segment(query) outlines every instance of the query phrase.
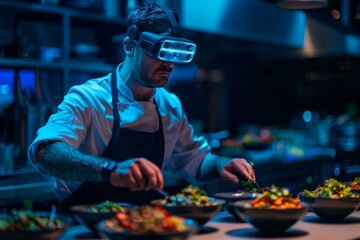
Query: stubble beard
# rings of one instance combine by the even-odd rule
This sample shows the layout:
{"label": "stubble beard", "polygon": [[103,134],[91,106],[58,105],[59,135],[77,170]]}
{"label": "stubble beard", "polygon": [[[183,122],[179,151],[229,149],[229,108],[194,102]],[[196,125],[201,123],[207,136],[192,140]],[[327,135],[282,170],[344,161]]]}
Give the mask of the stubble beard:
{"label": "stubble beard", "polygon": [[159,88],[164,86],[167,84],[170,74],[161,74],[157,69],[152,75],[148,76],[138,76],[140,77],[139,82],[140,82],[142,86],[152,88]]}

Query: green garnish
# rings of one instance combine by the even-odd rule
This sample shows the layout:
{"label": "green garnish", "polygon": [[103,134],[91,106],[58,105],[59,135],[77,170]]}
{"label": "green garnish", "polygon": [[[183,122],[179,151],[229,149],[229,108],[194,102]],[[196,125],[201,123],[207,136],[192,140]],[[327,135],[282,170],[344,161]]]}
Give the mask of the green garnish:
{"label": "green garnish", "polygon": [[258,187],[257,183],[256,183],[252,180],[250,179],[246,179],[248,180],[242,180],[240,181],[242,184],[244,188],[244,192],[255,193],[253,192],[258,192]]}
{"label": "green garnish", "polygon": [[359,177],[355,177],[353,181],[354,182],[358,183],[359,185],[360,183],[360,175]]}

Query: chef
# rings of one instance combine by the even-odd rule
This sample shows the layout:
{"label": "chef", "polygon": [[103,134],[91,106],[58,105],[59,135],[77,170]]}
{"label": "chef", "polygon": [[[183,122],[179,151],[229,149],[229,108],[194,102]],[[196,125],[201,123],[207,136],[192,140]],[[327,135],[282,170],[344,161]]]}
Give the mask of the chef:
{"label": "chef", "polygon": [[235,183],[239,182],[240,178],[256,180],[253,168],[245,159],[223,157],[212,154],[210,146],[204,138],[196,135],[183,110],[179,99],[164,88],[175,64],[188,63],[193,59],[197,45],[192,41],[181,37],[177,15],[166,7],[153,3],[144,3],[129,15],[127,32],[122,44],[126,55],[125,59],[114,71],[103,77],[89,80],[83,84],[71,88],[58,107],[58,111],[51,116],[45,126],[39,129],[36,138],[29,148],[28,155],[33,166],[45,176],[55,178],[55,192],[62,209],[67,210],[73,205],[98,203],[107,200],[137,204],[142,204],[160,196],[150,189],[164,187],[163,169],[167,169],[177,174],[193,184],[226,179]]}

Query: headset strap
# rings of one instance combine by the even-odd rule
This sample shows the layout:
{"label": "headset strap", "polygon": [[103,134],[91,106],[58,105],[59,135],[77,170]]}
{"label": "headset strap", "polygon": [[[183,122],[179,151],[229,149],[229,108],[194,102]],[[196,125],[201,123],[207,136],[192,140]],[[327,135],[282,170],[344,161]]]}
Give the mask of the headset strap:
{"label": "headset strap", "polygon": [[[176,13],[163,6],[159,5],[160,9],[164,12],[170,22],[172,32],[173,36],[177,37],[181,37],[180,29],[177,21],[175,15]],[[139,34],[139,30],[137,26],[136,25],[132,25],[128,27],[126,35],[130,37],[132,40],[136,39],[138,34]]]}
{"label": "headset strap", "polygon": [[163,6],[159,5],[161,9],[167,16],[171,24],[171,28],[172,30],[173,36],[178,37],[180,37],[180,31],[178,23],[175,17],[175,13],[171,11],[167,8]]}

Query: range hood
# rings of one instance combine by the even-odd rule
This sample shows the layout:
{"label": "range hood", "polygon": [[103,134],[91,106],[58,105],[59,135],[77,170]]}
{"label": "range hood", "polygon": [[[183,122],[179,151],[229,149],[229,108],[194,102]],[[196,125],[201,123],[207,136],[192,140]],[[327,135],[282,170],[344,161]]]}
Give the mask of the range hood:
{"label": "range hood", "polygon": [[307,19],[304,47],[295,53],[306,57],[325,56],[323,57],[330,56],[344,55],[353,56],[360,56],[360,37],[355,35],[348,34],[343,32],[338,28],[334,28],[324,23],[320,22],[313,18],[309,17]]}
{"label": "range hood", "polygon": [[[262,56],[267,55],[273,57],[305,57],[336,56],[341,55],[360,56],[360,37],[346,33],[313,17],[302,10],[290,10],[278,8],[273,4],[268,1],[262,0],[223,0],[219,1],[215,0],[182,0],[181,13],[181,24],[184,29],[236,39],[254,43],[248,46],[240,44],[233,44],[231,47],[235,52],[237,48],[250,48]],[[284,50],[279,53],[279,47]],[[219,49],[221,44],[219,40]]]}

